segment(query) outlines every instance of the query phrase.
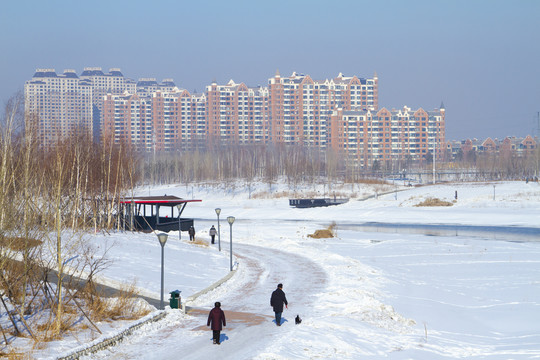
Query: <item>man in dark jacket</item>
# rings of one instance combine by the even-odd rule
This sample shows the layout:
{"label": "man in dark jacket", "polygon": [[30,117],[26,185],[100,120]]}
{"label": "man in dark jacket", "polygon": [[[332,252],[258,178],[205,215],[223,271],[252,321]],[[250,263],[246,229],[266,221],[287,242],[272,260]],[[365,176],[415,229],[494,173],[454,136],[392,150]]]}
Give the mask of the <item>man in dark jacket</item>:
{"label": "man in dark jacket", "polygon": [[226,321],[224,312],[220,309],[221,305],[220,302],[216,302],[214,308],[210,312],[208,317],[207,326],[211,326],[213,333],[213,344],[220,344],[220,332],[222,329],[222,325],[226,327]]}
{"label": "man in dark jacket", "polygon": [[276,290],[272,293],[270,301],[270,305],[272,306],[275,313],[276,325],[281,327],[281,317],[283,310],[283,306],[285,303],[285,307],[288,308],[288,303],[285,294],[282,289],[283,285],[279,283]]}

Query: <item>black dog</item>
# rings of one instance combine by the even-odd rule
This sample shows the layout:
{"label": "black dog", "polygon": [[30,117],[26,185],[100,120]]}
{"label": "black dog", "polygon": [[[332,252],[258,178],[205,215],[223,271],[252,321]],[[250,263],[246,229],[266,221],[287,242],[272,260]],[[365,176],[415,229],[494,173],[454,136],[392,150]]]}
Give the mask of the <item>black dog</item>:
{"label": "black dog", "polygon": [[301,323],[302,321],[302,320],[299,316],[298,314],[295,319],[295,324],[297,325]]}

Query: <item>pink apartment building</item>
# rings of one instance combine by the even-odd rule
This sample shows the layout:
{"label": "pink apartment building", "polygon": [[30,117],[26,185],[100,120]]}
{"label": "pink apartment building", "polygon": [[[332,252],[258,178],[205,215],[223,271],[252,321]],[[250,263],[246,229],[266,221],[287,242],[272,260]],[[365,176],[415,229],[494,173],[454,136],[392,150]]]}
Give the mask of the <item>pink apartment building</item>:
{"label": "pink apartment building", "polygon": [[376,160],[380,163],[399,162],[403,163],[409,160],[420,160],[427,157],[428,153],[437,160],[442,161],[446,149],[445,136],[445,109],[443,104],[440,108],[433,111],[426,111],[422,109],[412,110],[406,106],[399,110],[394,109],[390,110],[384,108],[377,111],[363,110],[346,111],[339,109],[333,112],[331,119],[331,128],[330,147],[347,155],[348,159],[361,167],[371,167]]}
{"label": "pink apartment building", "polygon": [[273,142],[278,143],[293,144],[317,147],[322,149],[326,148],[329,136],[329,121],[333,111],[339,108],[346,110],[376,110],[378,106],[378,79],[376,73],[372,79],[362,79],[355,77],[345,77],[341,73],[334,79],[319,81],[315,81],[308,75],[294,73],[289,77],[281,77],[278,71],[275,76],[269,80],[271,132]]}
{"label": "pink apartment building", "polygon": [[[89,127],[105,141],[109,140],[129,144],[139,151],[165,151],[186,150],[230,144],[279,144],[307,146],[323,150],[332,149],[341,152],[362,167],[372,166],[375,160],[385,162],[403,159],[420,160],[430,154],[441,160],[445,147],[445,106],[433,111],[405,108],[398,110],[379,109],[377,73],[371,78],[348,77],[341,74],[332,79],[314,80],[308,75],[293,73],[285,78],[278,72],[268,80],[268,86],[250,87],[232,80],[222,86],[214,82],[206,87],[204,94],[192,94],[176,86],[172,79],[164,79],[160,84],[154,78],[141,78],[137,82],[123,77],[119,69],[112,69],[106,74],[99,68],[86,68],[80,78],[72,71],[59,75],[49,71],[38,71],[26,85],[27,107],[39,110],[42,137],[50,142],[69,133],[64,129],[75,124]],[[76,101],[76,107],[69,101]],[[50,91],[53,84],[57,87]]]}

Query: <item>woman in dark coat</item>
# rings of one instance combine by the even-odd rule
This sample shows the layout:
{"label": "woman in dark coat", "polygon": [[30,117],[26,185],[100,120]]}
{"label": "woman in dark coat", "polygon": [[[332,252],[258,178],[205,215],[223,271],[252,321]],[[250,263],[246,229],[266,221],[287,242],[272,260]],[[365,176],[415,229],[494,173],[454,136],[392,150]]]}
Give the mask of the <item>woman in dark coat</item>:
{"label": "woman in dark coat", "polygon": [[276,324],[277,326],[281,326],[281,317],[283,310],[284,303],[287,308],[288,304],[285,294],[282,289],[283,285],[281,283],[277,285],[277,289],[272,293],[270,301],[270,305],[272,306],[275,313]]}
{"label": "woman in dark coat", "polygon": [[207,326],[211,326],[213,333],[213,343],[220,345],[220,332],[222,329],[222,325],[226,327],[226,321],[224,312],[220,309],[221,305],[220,302],[216,302],[214,308],[210,312],[208,317]]}

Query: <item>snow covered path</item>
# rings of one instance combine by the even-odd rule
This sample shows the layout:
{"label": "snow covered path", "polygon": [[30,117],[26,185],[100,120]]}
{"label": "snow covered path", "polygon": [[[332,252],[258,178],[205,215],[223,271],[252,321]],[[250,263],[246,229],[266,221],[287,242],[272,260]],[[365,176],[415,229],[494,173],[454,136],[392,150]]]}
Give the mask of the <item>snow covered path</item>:
{"label": "snow covered path", "polygon": [[[320,293],[326,287],[326,275],[322,268],[307,258],[275,249],[269,249],[251,245],[239,244],[234,247],[239,264],[238,272],[232,279],[213,291],[200,297],[192,304],[194,308],[185,315],[176,310],[171,310],[164,320],[144,326],[117,346],[92,355],[91,359],[175,359],[181,356],[186,359],[225,358],[250,358],[262,354],[260,349],[276,346],[294,330],[294,318],[297,310],[303,315],[317,297],[313,295]],[[211,332],[206,325],[207,314],[215,301],[220,301],[227,318],[227,325],[222,332],[222,345],[214,346],[211,341]],[[290,305],[283,315],[284,326],[278,328],[275,324],[272,310],[269,304],[270,295],[280,281],[283,285]],[[141,353],[140,349],[151,349],[151,353]]]}
{"label": "snow covered path", "polygon": [[[197,219],[198,237],[209,239],[207,229],[216,224],[213,210],[219,206],[225,215],[234,215],[234,255],[240,266],[234,276],[221,287],[189,304],[197,309],[189,315],[171,309],[164,320],[144,326],[117,347],[92,356],[91,358],[133,359],[211,358],[240,359],[430,359],[521,359],[540,358],[539,341],[540,337],[539,284],[540,244],[534,234],[540,221],[540,189],[537,184],[497,183],[497,201],[493,196],[493,184],[455,184],[409,189],[396,199],[392,194],[363,202],[355,201],[333,208],[293,209],[282,199],[249,200],[246,195],[222,195],[214,189],[203,187],[197,190],[206,201],[191,209],[190,215]],[[220,254],[215,247],[192,247],[172,240],[166,258],[174,261],[167,267],[167,289],[181,289],[186,297],[222,277],[228,272],[228,227],[222,225],[221,241],[226,244]],[[143,287],[156,293],[159,270],[154,264],[160,253],[145,255],[156,247],[156,239],[138,240],[136,249],[128,248],[125,257],[119,256],[122,271],[109,271],[107,275],[115,279],[132,272],[138,276]],[[228,318],[228,326],[223,330],[222,346],[211,345],[211,332],[206,328],[206,314],[215,301],[221,301]],[[280,328],[275,326],[269,302],[270,292],[282,281],[291,305],[284,315],[288,321]],[[495,226],[533,229],[532,239],[510,239],[478,230]],[[460,197],[453,207],[437,208],[415,207],[417,203],[428,197],[447,198],[459,189]],[[395,224],[412,231],[365,231],[357,225],[370,222]],[[315,239],[308,235],[337,222],[337,238]],[[129,239],[118,239],[121,251],[134,241],[131,233]],[[434,234],[433,226],[460,230]],[[299,327],[291,322],[297,313],[305,320]],[[171,193],[174,187],[167,187],[155,193]],[[475,233],[461,232],[463,226]]]}

